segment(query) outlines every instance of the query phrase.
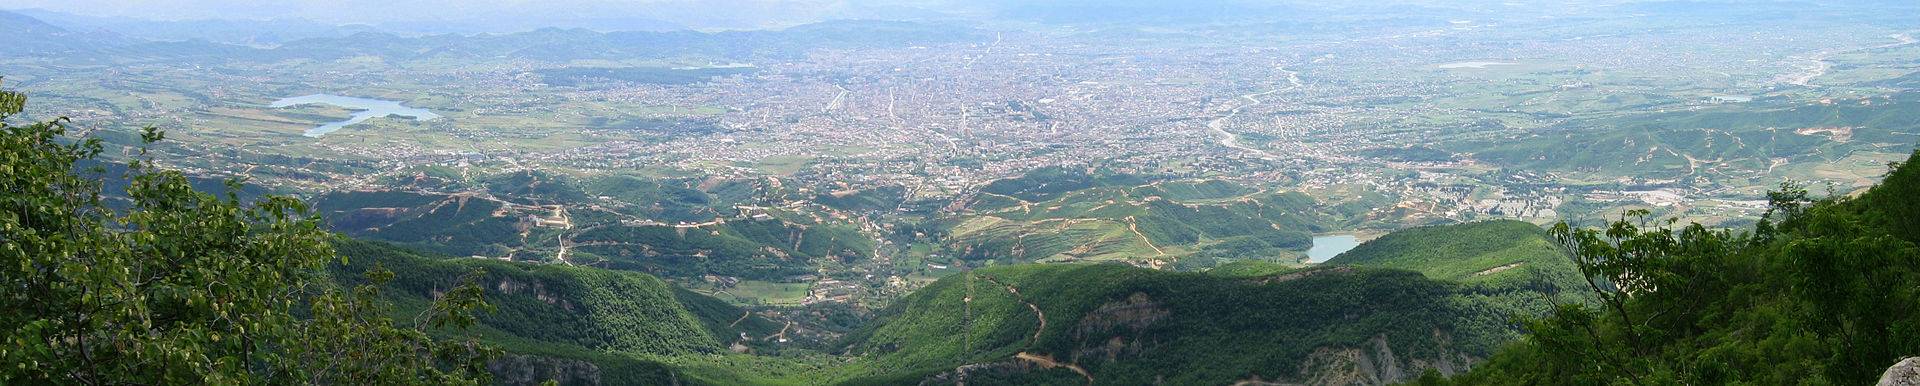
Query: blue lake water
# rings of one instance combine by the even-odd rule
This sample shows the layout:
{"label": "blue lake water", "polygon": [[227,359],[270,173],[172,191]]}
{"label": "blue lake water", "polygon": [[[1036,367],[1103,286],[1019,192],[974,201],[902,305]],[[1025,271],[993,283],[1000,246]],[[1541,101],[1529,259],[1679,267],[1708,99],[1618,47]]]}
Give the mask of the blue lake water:
{"label": "blue lake water", "polygon": [[315,94],[281,99],[272,103],[269,107],[278,108],[309,104],[326,104],[356,110],[348,119],[329,123],[306,130],[304,135],[308,137],[319,137],[346,127],[375,117],[396,116],[409,118],[419,121],[426,121],[439,118],[439,115],[425,109],[404,106],[401,102],[375,99],[351,97],[327,94]]}
{"label": "blue lake water", "polygon": [[1311,247],[1307,253],[1309,263],[1322,263],[1359,245],[1359,241],[1355,235],[1327,235],[1313,237]]}

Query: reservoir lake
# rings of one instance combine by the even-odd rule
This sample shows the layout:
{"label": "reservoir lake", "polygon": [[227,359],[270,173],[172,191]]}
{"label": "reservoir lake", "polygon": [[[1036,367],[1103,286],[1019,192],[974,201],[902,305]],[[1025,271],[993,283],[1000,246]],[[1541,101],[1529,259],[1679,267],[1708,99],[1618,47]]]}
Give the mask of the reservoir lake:
{"label": "reservoir lake", "polygon": [[1324,235],[1312,237],[1312,245],[1307,253],[1309,263],[1322,263],[1340,254],[1357,247],[1360,243],[1356,235]]}
{"label": "reservoir lake", "polygon": [[323,104],[356,110],[350,117],[345,120],[327,123],[304,131],[304,136],[317,138],[343,128],[375,117],[398,116],[409,118],[419,121],[427,121],[439,118],[439,115],[425,109],[404,106],[401,102],[375,99],[342,96],[329,94],[314,94],[302,96],[279,99],[268,106],[275,108],[282,108],[292,106],[310,104]]}

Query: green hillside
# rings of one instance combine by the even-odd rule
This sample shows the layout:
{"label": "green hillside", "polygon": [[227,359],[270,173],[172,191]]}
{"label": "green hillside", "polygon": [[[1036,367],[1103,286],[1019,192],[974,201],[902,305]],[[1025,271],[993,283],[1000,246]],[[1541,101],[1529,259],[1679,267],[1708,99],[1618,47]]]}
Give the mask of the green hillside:
{"label": "green hillside", "polygon": [[762,186],[747,180],[695,180],[615,175],[591,178],[580,184],[575,178],[535,172],[517,172],[477,177],[474,182],[445,184],[460,190],[452,193],[412,192],[389,190],[343,191],[328,193],[315,198],[315,207],[333,229],[360,238],[379,240],[455,256],[478,256],[523,261],[572,263],[676,277],[697,277],[709,274],[773,281],[814,272],[822,264],[843,264],[868,258],[873,250],[873,237],[863,235],[853,222],[828,220],[818,212],[774,208],[740,209],[766,192]]}
{"label": "green hillside", "polygon": [[1255,261],[1236,263],[1210,273],[1167,272],[1113,264],[1056,264],[991,267],[944,278],[892,304],[838,345],[845,355],[754,356],[725,353],[734,342],[765,353],[784,351],[755,337],[773,336],[782,326],[713,298],[677,288],[644,273],[427,255],[384,244],[341,238],[334,243],[348,264],[331,267],[336,278],[354,278],[376,264],[399,275],[387,286],[399,317],[418,313],[436,291],[453,286],[467,273],[479,268],[487,301],[497,309],[481,313],[475,330],[484,341],[504,349],[511,355],[494,363],[495,375],[510,384],[555,379],[568,383],[659,384],[892,384],[921,382],[1002,384],[1117,383],[1227,383],[1246,380],[1331,383],[1404,381],[1430,368],[1448,374],[1463,371],[1518,335],[1507,315],[1541,311],[1512,300],[1541,295],[1531,290],[1437,281],[1406,270],[1343,266],[1296,269]]}
{"label": "green hillside", "polygon": [[664,222],[697,222],[706,221],[732,213],[731,206],[741,204],[747,204],[761,192],[762,188],[749,181],[730,180],[716,183],[703,189],[702,181],[695,179],[663,178],[652,178],[624,175],[610,175],[590,179],[582,188],[582,196],[607,197],[615,204],[614,210],[623,215]]}
{"label": "green hillside", "polygon": [[503,255],[522,245],[521,229],[526,226],[521,216],[512,215],[521,212],[532,214],[536,209],[473,195],[454,195],[388,191],[356,191],[325,194],[315,200],[315,207],[333,229],[356,236],[400,243],[455,255]]}
{"label": "green hillside", "polygon": [[1155,265],[1175,263],[1177,267],[1203,269],[1221,262],[1245,259],[1291,259],[1311,244],[1311,234],[1348,222],[1353,217],[1337,211],[1335,203],[1321,202],[1299,192],[1272,191],[1221,179],[1141,181],[1139,177],[1093,173],[1056,168],[1048,168],[988,184],[960,213],[940,219],[945,229],[945,244],[954,255],[970,261],[990,260],[1004,263],[1086,261],[1124,261]]}
{"label": "green hillside", "polygon": [[1564,304],[1548,317],[1526,324],[1531,334],[1454,383],[1465,384],[1871,384],[1899,358],[1920,354],[1920,282],[1920,170],[1912,165],[1917,154],[1902,166],[1897,165],[1881,184],[1859,195],[1811,199],[1806,189],[1788,184],[1769,196],[1772,210],[1751,230],[1715,230],[1696,225],[1674,228],[1673,223],[1636,215],[1623,218],[1604,229],[1555,228],[1553,235],[1576,247],[1574,256],[1598,285],[1590,291],[1601,299],[1598,306]]}
{"label": "green hillside", "polygon": [[[347,263],[334,265],[329,269],[342,284],[358,284],[361,273],[378,265],[397,274],[387,285],[386,294],[397,305],[396,314],[409,318],[427,304],[433,294],[457,285],[466,273],[479,270],[486,301],[496,309],[480,313],[476,330],[483,340],[506,350],[512,358],[494,363],[496,375],[511,380],[515,373],[529,373],[527,381],[550,379],[585,382],[589,379],[618,384],[656,384],[670,381],[686,370],[660,362],[676,356],[725,353],[741,334],[766,337],[780,326],[719,300],[671,286],[658,278],[638,273],[545,264],[515,263],[481,259],[434,257],[379,243],[340,238],[333,243]],[[595,371],[585,372],[581,363],[592,364]],[[758,347],[762,342],[748,341],[740,343]]]}
{"label": "green hillside", "polygon": [[846,351],[867,360],[845,370],[850,384],[952,383],[964,380],[996,384],[1055,384],[1093,381],[1097,384],[1220,384],[1258,380],[1319,383],[1386,382],[1407,379],[1430,367],[1449,373],[1462,370],[1516,335],[1504,316],[1512,310],[1474,288],[1425,278],[1415,272],[1377,268],[1327,267],[1249,277],[1159,271],[1114,264],[1054,264],[987,268],[945,278],[879,312],[871,325],[848,338]]}
{"label": "green hillside", "polygon": [[1520,281],[1543,277],[1550,278],[1560,285],[1578,285],[1577,267],[1549,241],[1546,230],[1530,223],[1512,220],[1497,220],[1462,224],[1433,226],[1400,230],[1362,244],[1326,262],[1333,265],[1355,265],[1419,271],[1430,278],[1468,282]]}

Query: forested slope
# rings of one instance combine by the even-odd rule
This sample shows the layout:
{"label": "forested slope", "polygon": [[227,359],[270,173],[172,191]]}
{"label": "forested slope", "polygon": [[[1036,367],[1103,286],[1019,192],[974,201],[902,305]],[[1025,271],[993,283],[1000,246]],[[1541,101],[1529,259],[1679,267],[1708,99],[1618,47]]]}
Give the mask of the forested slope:
{"label": "forested slope", "polygon": [[1545,281],[1544,284],[1566,286],[1580,285],[1577,270],[1572,261],[1553,245],[1545,229],[1530,223],[1512,220],[1495,220],[1460,224],[1422,227],[1400,230],[1362,244],[1325,262],[1332,265],[1358,265],[1419,271],[1431,278],[1471,282],[1496,282]]}
{"label": "forested slope", "polygon": [[1097,384],[1227,384],[1243,380],[1321,383],[1381,383],[1409,379],[1427,368],[1446,373],[1462,371],[1514,336],[1505,309],[1474,287],[1428,279],[1412,271],[1358,267],[1326,267],[1249,277],[1159,271],[1114,264],[1060,264],[996,267],[950,276],[884,309],[870,326],[849,338],[846,351],[868,360],[850,371],[852,384],[947,383],[1056,384],[1092,381]]}
{"label": "forested slope", "polygon": [[1770,196],[1772,208],[1753,230],[1713,230],[1696,225],[1681,227],[1636,213],[1603,229],[1556,228],[1553,235],[1575,246],[1583,272],[1596,281],[1592,291],[1603,300],[1597,306],[1563,305],[1550,317],[1528,323],[1529,336],[1455,382],[1463,384],[1791,384],[1869,384],[1900,358],[1920,354],[1920,219],[1920,169],[1909,163],[1895,166],[1882,184],[1856,196],[1810,199],[1805,189],[1788,184]]}
{"label": "forested slope", "polygon": [[743,332],[750,336],[766,336],[779,327],[770,321],[709,297],[677,288],[657,278],[639,273],[546,264],[516,263],[483,259],[435,257],[376,242],[340,238],[333,243],[346,262],[329,267],[338,281],[356,285],[364,272],[378,265],[396,274],[386,285],[387,296],[394,301],[401,316],[417,313],[433,296],[460,283],[470,273],[477,273],[492,312],[479,312],[477,330],[484,341],[504,349],[510,356],[494,362],[496,376],[512,382],[516,373],[524,373],[524,381],[555,379],[571,382],[635,383],[642,384],[665,383],[677,377],[675,369],[654,359],[676,355],[724,353],[733,342],[753,347],[761,343],[739,339]]}

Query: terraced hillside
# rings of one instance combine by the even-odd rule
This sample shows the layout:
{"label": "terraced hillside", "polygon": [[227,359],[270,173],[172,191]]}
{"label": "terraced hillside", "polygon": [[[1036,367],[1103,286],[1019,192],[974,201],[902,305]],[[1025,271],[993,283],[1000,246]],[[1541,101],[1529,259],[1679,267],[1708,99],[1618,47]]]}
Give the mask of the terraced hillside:
{"label": "terraced hillside", "polygon": [[534,172],[516,172],[485,176],[460,176],[424,170],[406,186],[409,190],[342,191],[318,196],[315,206],[334,229],[359,237],[388,241],[446,254],[594,266],[680,277],[698,277],[709,274],[757,279],[776,279],[815,272],[819,266],[848,263],[872,257],[874,237],[862,234],[857,225],[816,208],[787,208],[754,206],[769,189],[751,180],[691,180],[614,175],[580,179]]}
{"label": "terraced hillside", "polygon": [[1203,179],[1143,181],[1135,177],[1051,168],[988,184],[974,197],[958,203],[965,209],[940,220],[949,226],[945,246],[966,261],[992,260],[1004,263],[1028,262],[1117,261],[1159,267],[1187,260],[1191,266],[1210,267],[1220,259],[1293,259],[1310,244],[1311,234],[1351,221],[1354,215],[1300,193],[1271,191],[1225,180]]}
{"label": "terraced hillside", "polygon": [[[392,242],[437,253],[641,271],[684,282],[705,281],[721,291],[736,279],[790,286],[829,277],[842,279],[870,274],[897,275],[922,283],[947,273],[929,267],[1043,262],[1116,261],[1147,267],[1199,270],[1238,260],[1294,261],[1310,244],[1311,234],[1365,221],[1368,209],[1386,204],[1372,201],[1322,202],[1300,192],[1274,190],[1221,178],[1147,179],[1108,171],[1044,168],[1016,177],[994,181],[954,201],[914,202],[902,188],[792,188],[772,179],[685,178],[615,174],[575,176],[529,171],[475,174],[425,166],[389,183],[390,189],[328,192],[315,199],[317,209],[334,229],[356,237]],[[782,292],[777,301],[791,303],[801,299]]]}

